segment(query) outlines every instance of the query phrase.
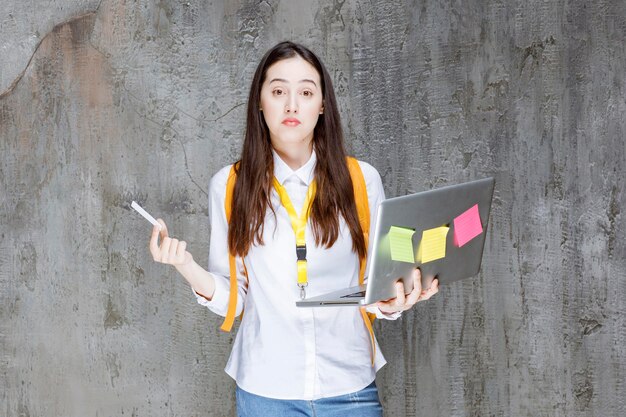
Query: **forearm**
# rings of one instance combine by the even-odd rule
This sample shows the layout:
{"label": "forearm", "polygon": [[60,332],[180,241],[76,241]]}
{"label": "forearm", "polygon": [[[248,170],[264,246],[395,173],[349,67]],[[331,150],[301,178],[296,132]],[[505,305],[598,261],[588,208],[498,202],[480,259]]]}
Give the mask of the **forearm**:
{"label": "forearm", "polygon": [[182,265],[176,265],[175,267],[180,274],[184,277],[189,284],[195,291],[197,293],[201,295],[206,299],[211,300],[215,291],[215,280],[212,274],[200,266],[192,259],[191,261]]}

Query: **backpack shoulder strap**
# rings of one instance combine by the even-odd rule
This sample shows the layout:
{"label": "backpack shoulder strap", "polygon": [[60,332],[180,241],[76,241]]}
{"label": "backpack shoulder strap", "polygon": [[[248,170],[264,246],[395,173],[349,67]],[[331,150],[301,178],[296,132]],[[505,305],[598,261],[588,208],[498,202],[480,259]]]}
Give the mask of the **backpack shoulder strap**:
{"label": "backpack shoulder strap", "polygon": [[[235,256],[229,251],[230,286],[229,291],[229,299],[227,312],[223,323],[220,328],[222,331],[229,332],[232,328],[236,314],[237,296],[238,293],[237,282]],[[230,223],[233,194],[236,177],[235,164],[232,165],[226,184],[226,193],[224,203],[226,217],[227,223]]]}
{"label": "backpack shoulder strap", "polygon": [[[358,161],[352,157],[348,157],[347,161],[352,183],[359,221],[364,237],[366,248],[367,249],[369,242],[370,214],[368,197],[366,185],[364,177]],[[367,312],[364,306],[359,308],[365,325],[370,335],[371,353],[371,364],[374,365],[376,350],[376,345],[372,323],[376,316]],[[367,256],[360,258],[359,280],[359,284],[363,286],[366,264],[367,260]]]}
{"label": "backpack shoulder strap", "polygon": [[227,223],[230,223],[230,219],[232,210],[232,203],[234,188],[237,176],[234,163],[231,167],[227,180],[226,187],[226,192],[225,196],[224,205],[226,216]]}

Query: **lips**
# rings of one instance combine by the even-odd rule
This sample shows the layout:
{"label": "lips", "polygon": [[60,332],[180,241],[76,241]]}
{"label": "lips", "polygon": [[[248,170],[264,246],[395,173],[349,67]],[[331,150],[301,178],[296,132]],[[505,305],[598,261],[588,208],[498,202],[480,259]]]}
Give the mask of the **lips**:
{"label": "lips", "polygon": [[287,126],[290,127],[295,127],[302,123],[298,119],[294,118],[287,118],[282,121],[282,124]]}

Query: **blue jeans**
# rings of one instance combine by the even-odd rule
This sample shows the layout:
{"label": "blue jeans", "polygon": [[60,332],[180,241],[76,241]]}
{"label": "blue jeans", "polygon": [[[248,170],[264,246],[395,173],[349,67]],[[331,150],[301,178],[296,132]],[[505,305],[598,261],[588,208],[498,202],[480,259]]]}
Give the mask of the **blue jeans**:
{"label": "blue jeans", "polygon": [[245,391],[236,386],[236,401],[238,417],[295,417],[299,416],[318,417],[343,417],[347,416],[370,417],[382,417],[382,407],[378,397],[377,386],[373,383],[359,391],[349,394],[309,401],[305,400],[289,400],[275,399],[259,396]]}

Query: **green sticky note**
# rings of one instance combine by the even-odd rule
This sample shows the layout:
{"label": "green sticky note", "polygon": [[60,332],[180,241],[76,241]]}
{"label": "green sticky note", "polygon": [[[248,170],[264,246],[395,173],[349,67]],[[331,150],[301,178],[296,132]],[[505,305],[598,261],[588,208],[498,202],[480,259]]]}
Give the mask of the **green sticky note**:
{"label": "green sticky note", "polygon": [[418,259],[421,264],[440,259],[445,257],[446,247],[446,238],[450,227],[443,226],[423,231],[418,251]]}
{"label": "green sticky note", "polygon": [[415,229],[406,228],[395,226],[391,226],[389,232],[391,255],[392,260],[405,262],[414,263],[414,254],[413,250],[412,237],[415,232]]}

